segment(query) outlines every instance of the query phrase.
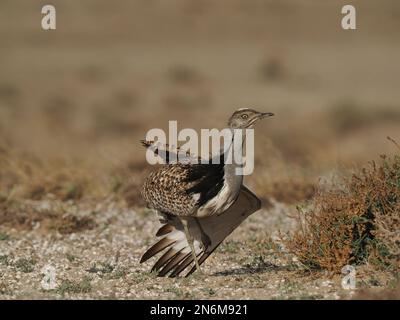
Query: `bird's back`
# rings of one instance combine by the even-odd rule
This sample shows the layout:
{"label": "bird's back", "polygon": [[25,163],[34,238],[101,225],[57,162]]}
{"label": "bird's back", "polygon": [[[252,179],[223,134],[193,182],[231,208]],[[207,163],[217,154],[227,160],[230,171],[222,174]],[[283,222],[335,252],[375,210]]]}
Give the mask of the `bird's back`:
{"label": "bird's back", "polygon": [[177,163],[173,164],[167,164],[152,172],[145,181],[142,191],[142,195],[149,207],[171,215],[180,216],[195,216],[198,208],[201,207],[218,194],[223,187],[224,169],[223,163],[219,164],[184,164]]}
{"label": "bird's back", "polygon": [[190,216],[194,209],[196,201],[185,190],[190,186],[187,181],[189,172],[187,166],[176,164],[173,165],[162,165],[159,169],[152,172],[150,174],[146,179],[142,189],[142,195],[149,207],[165,213],[181,216]]}

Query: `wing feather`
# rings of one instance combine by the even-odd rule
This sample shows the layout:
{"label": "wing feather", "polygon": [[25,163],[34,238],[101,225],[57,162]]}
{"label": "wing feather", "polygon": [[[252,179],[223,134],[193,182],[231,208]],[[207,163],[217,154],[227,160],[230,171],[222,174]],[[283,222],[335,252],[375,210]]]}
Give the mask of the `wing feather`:
{"label": "wing feather", "polygon": [[[237,200],[227,211],[217,216],[212,216],[199,219],[198,221],[201,225],[201,227],[210,239],[211,243],[206,249],[202,242],[200,229],[194,218],[189,218],[189,231],[193,237],[196,254],[199,258],[199,264],[203,264],[211,254],[222,242],[231,233],[250,215],[260,209],[261,202],[256,195],[243,185]],[[186,276],[190,275],[195,269],[192,256],[189,245],[186,239],[182,223],[178,217],[174,216],[159,229],[157,233],[163,237],[144,253],[141,262],[144,262],[164,249],[169,248],[165,254],[161,256],[155,264],[152,270],[157,270],[160,276],[165,276],[170,272],[170,277],[176,277],[192,264],[193,265]],[[162,266],[163,270],[159,271]]]}
{"label": "wing feather", "polygon": [[156,155],[162,159],[166,164],[172,164],[177,163],[179,158],[181,163],[200,163],[202,158],[191,154],[187,151],[185,152],[179,147],[170,146],[169,144],[163,144],[159,142],[144,140],[140,140],[141,144],[147,149],[152,151]]}

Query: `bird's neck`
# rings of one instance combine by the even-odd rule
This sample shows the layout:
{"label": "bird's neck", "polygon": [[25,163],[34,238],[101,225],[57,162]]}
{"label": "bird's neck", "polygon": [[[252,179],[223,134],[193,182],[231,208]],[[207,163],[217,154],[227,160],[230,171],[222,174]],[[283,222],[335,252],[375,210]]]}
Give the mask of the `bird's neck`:
{"label": "bird's neck", "polygon": [[227,174],[236,176],[236,168],[243,167],[243,146],[245,141],[246,135],[246,129],[236,129],[230,128],[232,134],[232,138],[229,145],[226,149],[224,153],[225,161],[225,170]]}
{"label": "bird's neck", "polygon": [[239,152],[241,153],[246,137],[246,130],[244,129],[238,129],[228,128],[231,132],[231,137],[232,137],[227,148],[225,148],[225,154],[227,154],[230,152]]}

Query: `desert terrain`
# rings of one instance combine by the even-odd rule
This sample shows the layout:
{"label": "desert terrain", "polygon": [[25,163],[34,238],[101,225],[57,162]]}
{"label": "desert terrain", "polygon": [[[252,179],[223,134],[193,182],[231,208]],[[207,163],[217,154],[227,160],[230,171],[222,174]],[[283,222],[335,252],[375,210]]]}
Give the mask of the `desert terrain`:
{"label": "desert terrain", "polygon": [[[180,0],[122,1],[89,0],[78,2],[53,0],[57,15],[57,30],[43,31],[40,26],[42,1],[2,0],[0,7],[0,299],[314,299],[399,298],[398,273],[399,241],[384,245],[391,262],[373,263],[371,244],[362,247],[368,252],[356,261],[356,290],[344,290],[341,285],[343,276],[337,263],[322,259],[307,265],[307,247],[290,246],[290,240],[301,227],[299,215],[315,208],[326,200],[335,207],[337,202],[327,189],[340,189],[353,174],[361,175],[361,168],[384,165],[383,155],[395,163],[382,183],[391,184],[394,189],[375,197],[376,188],[348,182],[347,186],[356,194],[390,200],[390,226],[399,225],[399,192],[400,170],[397,166],[400,140],[400,2],[393,0],[354,2],[357,12],[357,30],[343,30],[340,24],[343,1],[287,0],[243,1]],[[154,240],[159,224],[155,213],[146,208],[140,193],[143,180],[153,168],[147,162],[140,141],[151,128],[168,129],[168,120],[177,120],[179,128],[223,128],[232,112],[242,106],[275,113],[275,117],[256,124],[255,173],[245,178],[245,184],[262,199],[263,207],[237,228],[204,264],[204,274],[174,279],[157,277],[150,272],[153,260],[139,265],[140,256]],[[43,289],[44,267],[51,265],[56,271],[56,287],[50,290]],[[373,235],[373,240],[400,237],[392,227],[392,234]],[[381,181],[380,175],[373,173],[368,181]],[[357,254],[339,252],[340,260]]]}

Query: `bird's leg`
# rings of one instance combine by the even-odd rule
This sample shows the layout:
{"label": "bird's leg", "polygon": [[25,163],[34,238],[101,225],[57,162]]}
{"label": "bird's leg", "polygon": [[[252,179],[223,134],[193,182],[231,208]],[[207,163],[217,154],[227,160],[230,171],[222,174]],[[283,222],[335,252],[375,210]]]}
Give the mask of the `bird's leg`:
{"label": "bird's leg", "polygon": [[204,231],[198,218],[194,218],[194,219],[198,226],[201,233],[201,237],[203,246],[204,247],[204,251],[206,251],[211,244],[211,241],[209,237]]}
{"label": "bird's leg", "polygon": [[191,249],[192,255],[194,259],[197,271],[198,270],[201,274],[201,271],[197,257],[194,246],[194,240],[192,236],[189,231],[188,226],[188,220],[184,219],[181,219],[182,223],[183,224],[186,237],[187,240]]}

